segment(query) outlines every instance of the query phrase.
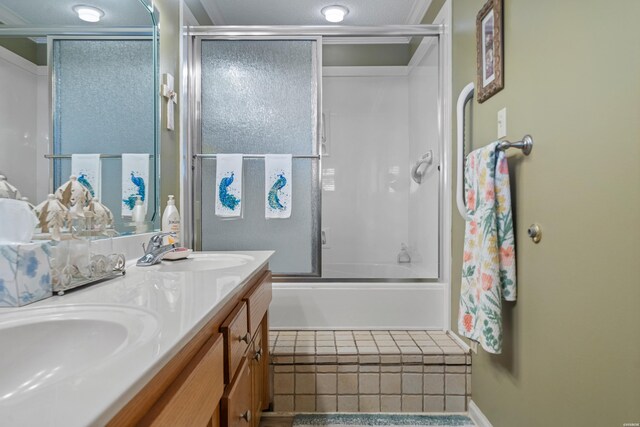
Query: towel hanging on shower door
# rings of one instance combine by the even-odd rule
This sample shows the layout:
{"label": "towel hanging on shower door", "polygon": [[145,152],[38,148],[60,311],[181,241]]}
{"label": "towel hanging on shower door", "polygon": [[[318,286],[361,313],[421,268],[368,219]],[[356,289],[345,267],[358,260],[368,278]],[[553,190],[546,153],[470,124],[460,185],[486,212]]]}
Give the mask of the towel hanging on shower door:
{"label": "towel hanging on shower door", "polygon": [[508,167],[505,153],[497,149],[498,141],[487,146],[472,152],[468,155],[465,167],[465,190],[467,213],[470,219],[466,222],[458,330],[461,335],[479,342],[486,351],[492,353],[502,353],[502,300],[516,301],[516,281],[515,248]]}
{"label": "towel hanging on shower door", "polygon": [[145,216],[147,211],[148,203],[149,160],[149,154],[134,154],[122,153],[122,217],[131,217],[137,196],[143,201]]}
{"label": "towel hanging on shower door", "polygon": [[268,219],[283,219],[290,218],[291,214],[292,196],[292,155],[288,154],[278,154],[274,155],[265,155],[265,217]]}
{"label": "towel hanging on shower door", "polygon": [[71,174],[76,176],[78,181],[87,188],[94,199],[101,199],[101,165],[100,154],[71,154]]}
{"label": "towel hanging on shower door", "polygon": [[243,158],[242,154],[216,154],[216,184],[215,195],[216,199],[215,208],[215,212],[216,216],[227,218],[239,218],[242,214],[242,190]]}

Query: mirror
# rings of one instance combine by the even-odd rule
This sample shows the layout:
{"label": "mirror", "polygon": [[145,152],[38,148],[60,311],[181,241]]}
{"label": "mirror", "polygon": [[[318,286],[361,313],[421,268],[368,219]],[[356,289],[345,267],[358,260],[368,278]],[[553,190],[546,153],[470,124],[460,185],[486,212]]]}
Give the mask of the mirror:
{"label": "mirror", "polygon": [[[0,78],[3,87],[0,99],[0,176],[0,187],[10,182],[33,206],[47,200],[48,194],[67,191],[64,202],[73,204],[77,198],[75,183],[79,182],[91,195],[83,198],[82,206],[75,206],[66,231],[95,238],[155,230],[159,223],[159,144],[158,13],[151,0],[92,0],[88,1],[3,0],[0,4]],[[110,211],[113,219],[111,227],[96,223],[106,211],[94,203],[96,199]],[[132,213],[137,195],[143,202],[143,213],[135,222]],[[76,179],[68,185],[72,172]],[[93,156],[74,156],[79,154],[93,154]],[[137,157],[122,154],[137,153]]]}

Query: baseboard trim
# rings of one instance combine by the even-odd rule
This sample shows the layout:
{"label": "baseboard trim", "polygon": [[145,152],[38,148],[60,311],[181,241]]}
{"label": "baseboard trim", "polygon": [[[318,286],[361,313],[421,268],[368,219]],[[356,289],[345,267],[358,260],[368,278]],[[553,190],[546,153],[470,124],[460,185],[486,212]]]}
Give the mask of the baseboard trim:
{"label": "baseboard trim", "polygon": [[473,400],[471,400],[468,406],[469,406],[468,410],[469,416],[474,422],[478,427],[493,427],[491,423],[488,419],[482,412],[478,406],[477,406]]}

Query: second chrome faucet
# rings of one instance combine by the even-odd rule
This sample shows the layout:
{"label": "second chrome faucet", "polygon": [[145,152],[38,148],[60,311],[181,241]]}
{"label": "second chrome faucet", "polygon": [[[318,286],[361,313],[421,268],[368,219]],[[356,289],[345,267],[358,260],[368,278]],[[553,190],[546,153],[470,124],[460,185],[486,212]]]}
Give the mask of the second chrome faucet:
{"label": "second chrome faucet", "polygon": [[169,236],[175,237],[176,233],[173,232],[157,233],[151,237],[146,247],[143,245],[145,253],[136,263],[137,266],[151,266],[159,263],[164,255],[169,252],[174,251],[177,247],[176,243],[171,243],[163,246],[164,237]]}

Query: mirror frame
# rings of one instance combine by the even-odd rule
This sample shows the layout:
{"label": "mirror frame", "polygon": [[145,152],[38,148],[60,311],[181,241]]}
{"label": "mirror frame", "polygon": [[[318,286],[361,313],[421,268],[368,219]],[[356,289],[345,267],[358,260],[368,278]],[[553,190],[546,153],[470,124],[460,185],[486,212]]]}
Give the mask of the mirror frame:
{"label": "mirror frame", "polygon": [[[160,93],[159,52],[159,30],[160,14],[153,0],[137,0],[149,13],[151,21],[151,26],[108,27],[78,26],[50,26],[10,25],[0,26],[0,37],[15,38],[33,37],[76,38],[88,37],[105,38],[129,37],[133,38],[148,37],[152,39],[153,72],[153,112],[154,117],[153,132],[153,158],[154,188],[153,213],[148,217],[153,229],[160,228],[160,169],[161,162],[160,155],[161,97]],[[48,78],[49,88],[48,92],[49,100],[49,154],[53,153],[53,111],[52,74],[50,65],[52,50],[48,48],[47,56]],[[53,187],[53,167],[50,167],[49,176],[49,184],[51,192],[55,191]]]}

